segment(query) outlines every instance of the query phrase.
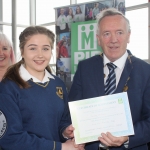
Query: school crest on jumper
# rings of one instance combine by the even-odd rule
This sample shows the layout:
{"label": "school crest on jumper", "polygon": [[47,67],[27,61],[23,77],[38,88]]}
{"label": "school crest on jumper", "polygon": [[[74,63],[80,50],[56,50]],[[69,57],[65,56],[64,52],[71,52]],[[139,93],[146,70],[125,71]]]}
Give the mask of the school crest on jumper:
{"label": "school crest on jumper", "polygon": [[5,116],[2,112],[1,110],[0,113],[0,140],[5,133],[7,128],[6,116],[5,118]]}
{"label": "school crest on jumper", "polygon": [[56,87],[56,93],[62,100],[63,98],[63,92],[62,87]]}

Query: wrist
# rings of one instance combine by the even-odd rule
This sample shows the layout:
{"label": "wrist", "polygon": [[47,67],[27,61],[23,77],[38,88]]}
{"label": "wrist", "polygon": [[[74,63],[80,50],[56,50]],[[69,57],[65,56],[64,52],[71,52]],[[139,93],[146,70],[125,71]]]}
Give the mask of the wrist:
{"label": "wrist", "polygon": [[124,147],[127,148],[128,148],[129,142],[129,137],[127,137],[127,141],[124,142]]}
{"label": "wrist", "polygon": [[66,150],[67,146],[66,148],[66,143],[62,143],[62,147],[61,150]]}
{"label": "wrist", "polygon": [[124,143],[125,145],[125,143],[129,143],[129,137],[126,137],[126,139]]}

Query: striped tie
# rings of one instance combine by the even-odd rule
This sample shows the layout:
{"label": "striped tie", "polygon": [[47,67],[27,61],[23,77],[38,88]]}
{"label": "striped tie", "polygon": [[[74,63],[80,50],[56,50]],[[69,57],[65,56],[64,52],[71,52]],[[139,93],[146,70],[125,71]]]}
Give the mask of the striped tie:
{"label": "striped tie", "polygon": [[109,74],[105,84],[105,94],[108,95],[112,94],[115,90],[116,88],[116,78],[115,71],[114,71],[116,67],[117,69],[117,66],[112,63],[107,63],[107,66],[109,70]]}

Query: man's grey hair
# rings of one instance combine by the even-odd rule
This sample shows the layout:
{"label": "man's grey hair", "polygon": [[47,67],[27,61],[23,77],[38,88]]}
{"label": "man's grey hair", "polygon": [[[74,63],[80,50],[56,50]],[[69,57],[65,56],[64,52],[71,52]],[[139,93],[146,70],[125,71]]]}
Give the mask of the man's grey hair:
{"label": "man's grey hair", "polygon": [[119,15],[123,17],[125,20],[127,24],[128,32],[131,32],[130,26],[130,22],[129,21],[121,12],[114,8],[109,8],[105,10],[104,10],[101,12],[96,16],[97,20],[97,34],[101,33],[100,32],[99,26],[101,21],[104,17],[111,16]]}

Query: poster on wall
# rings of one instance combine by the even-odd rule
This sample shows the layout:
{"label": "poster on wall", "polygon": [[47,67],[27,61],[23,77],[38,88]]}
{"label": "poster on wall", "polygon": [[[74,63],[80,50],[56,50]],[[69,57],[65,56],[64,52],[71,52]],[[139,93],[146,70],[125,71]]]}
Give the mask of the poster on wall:
{"label": "poster on wall", "polygon": [[64,81],[66,85],[68,91],[69,91],[72,83],[73,78],[77,68],[79,61],[86,59],[95,55],[97,55],[103,50],[97,45],[96,32],[97,26],[96,21],[96,17],[99,13],[105,9],[113,7],[125,14],[125,0],[98,0],[100,1],[84,3],[75,5],[65,6],[57,8],[55,8],[56,28],[56,55],[57,59],[56,66],[56,75]]}
{"label": "poster on wall", "polygon": [[96,36],[96,32],[97,24],[95,20],[91,20],[93,21],[81,22],[72,24],[72,28],[73,28],[71,35],[71,50],[72,48],[71,55],[71,82],[76,71],[78,63],[82,60],[85,59],[92,57],[92,56],[100,54],[101,49],[98,45],[97,39]]}

